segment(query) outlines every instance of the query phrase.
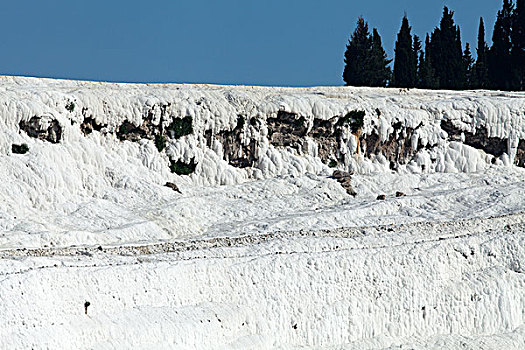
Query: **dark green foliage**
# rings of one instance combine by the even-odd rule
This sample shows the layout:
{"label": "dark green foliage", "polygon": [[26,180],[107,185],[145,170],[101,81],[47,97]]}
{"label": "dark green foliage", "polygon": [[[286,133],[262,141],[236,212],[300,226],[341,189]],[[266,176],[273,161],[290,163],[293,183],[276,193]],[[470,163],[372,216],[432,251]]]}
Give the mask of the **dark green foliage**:
{"label": "dark green foliage", "polygon": [[513,69],[512,80],[512,87],[516,90],[525,90],[525,0],[517,0],[512,19],[511,44],[511,56]]}
{"label": "dark green foliage", "polygon": [[178,139],[183,136],[193,133],[192,118],[191,116],[187,116],[183,118],[178,118],[174,119],[172,123],[166,129],[170,137],[173,138]]}
{"label": "dark green foliage", "polygon": [[406,88],[414,87],[416,82],[416,72],[417,62],[415,61],[412,35],[408,20],[405,15],[402,20],[402,23],[400,31],[397,36],[397,40],[395,44],[395,56],[392,87]]}
{"label": "dark green foliage", "polygon": [[117,133],[118,134],[125,135],[127,134],[136,128],[135,126],[126,120],[121,124]]}
{"label": "dark green foliage", "polygon": [[497,19],[494,27],[493,36],[493,44],[489,52],[488,60],[489,68],[489,76],[491,87],[495,89],[507,90],[511,88],[512,65],[510,51],[511,53],[511,40],[512,18],[513,5],[511,0],[504,0],[502,10],[498,11]]}
{"label": "dark green foliage", "polygon": [[426,58],[430,62],[429,64],[435,73],[438,87],[442,89],[460,89],[464,87],[465,83],[465,74],[463,59],[463,54],[459,27],[454,24],[453,16],[453,12],[444,7],[443,14],[439,28],[435,28],[430,39],[428,51]]}
{"label": "dark green foliage", "polygon": [[343,79],[346,86],[385,86],[390,76],[389,60],[386,59],[386,53],[382,47],[381,38],[378,32],[374,28],[372,36],[368,30],[368,25],[361,16],[358,20],[356,28],[350,39],[345,52]]}
{"label": "dark green foliage", "polygon": [[336,160],[332,159],[331,159],[328,165],[330,168],[334,168],[337,167],[338,163]]}
{"label": "dark green foliage", "polygon": [[156,135],[155,136],[155,145],[159,152],[162,152],[166,147],[166,137],[163,135],[158,134]]}
{"label": "dark green foliage", "polygon": [[418,87],[429,89],[437,89],[439,86],[438,79],[436,78],[435,71],[433,67],[432,60],[430,54],[430,39],[427,33],[425,44],[425,53],[420,56],[419,70],[420,78],[420,84]]}
{"label": "dark green foliage", "polygon": [[418,65],[418,74],[417,78],[416,87],[421,88],[427,88],[426,83],[428,79],[427,77],[428,73],[428,67],[425,58],[425,53],[421,52],[419,56]]}
{"label": "dark green foliage", "polygon": [[477,59],[472,69],[471,80],[471,88],[478,89],[485,89],[489,86],[488,63],[487,59],[488,51],[488,47],[485,41],[485,30],[483,18],[481,16],[478,33]]}
{"label": "dark green foliage", "polygon": [[461,58],[459,68],[457,72],[458,76],[456,78],[457,83],[457,87],[453,87],[456,89],[462,89],[466,88],[466,82],[467,82],[466,78],[467,72],[465,67],[465,63],[462,49],[461,38],[460,29],[458,25],[456,33],[456,48],[461,54]]}
{"label": "dark green foliage", "polygon": [[413,56],[413,69],[415,73],[415,82],[414,87],[418,87],[420,85],[421,79],[421,75],[419,69],[419,64],[420,58],[422,54],[422,43],[420,39],[417,35],[414,35],[413,40],[413,48],[412,52]]}
{"label": "dark green foliage", "polygon": [[192,174],[195,170],[197,164],[194,163],[194,159],[191,159],[190,163],[186,163],[179,160],[177,161],[170,159],[170,169],[172,173],[176,173],[178,175],[188,175]]}
{"label": "dark green foliage", "polygon": [[424,52],[419,37],[411,35],[411,28],[405,14],[395,45],[395,60],[392,73],[381,43],[381,38],[374,28],[372,36],[368,31],[368,25],[361,16],[358,20],[357,26],[349,41],[345,54],[345,68],[343,74],[343,79],[346,85],[361,86],[384,86],[390,79],[390,85],[402,88],[414,87],[436,89],[457,89],[472,88],[476,89],[525,90],[525,0],[515,0],[515,6],[512,0],[503,0],[502,9],[498,11],[492,38],[493,45],[489,48],[485,40],[485,26],[482,17],[479,24],[477,50],[477,58],[474,63],[470,46],[467,44],[464,50],[461,42],[461,32],[459,26],[455,25],[453,17],[454,12],[445,7],[438,27],[426,38]]}
{"label": "dark green foliage", "polygon": [[366,78],[367,74],[367,70],[366,61],[367,61],[371,50],[372,44],[369,31],[368,30],[368,25],[361,16],[359,17],[356,28],[350,39],[346,49],[344,63],[345,61],[345,66],[343,74],[343,80],[347,86],[365,86],[369,83]]}
{"label": "dark green foliage", "polygon": [[24,144],[19,145],[17,144],[12,144],[12,153],[19,154],[24,154],[28,152],[29,150],[29,149],[28,145],[24,143]]}
{"label": "dark green foliage", "polygon": [[352,133],[356,133],[364,124],[364,121],[365,111],[353,110],[348,113],[344,116],[340,118],[339,119],[336,124],[336,127],[341,127],[345,125],[349,125],[352,132]]}
{"label": "dark green foliage", "polygon": [[75,105],[71,100],[69,103],[68,101],[68,105],[67,103],[65,107],[69,112],[73,112],[74,111]]}
{"label": "dark green foliage", "polygon": [[250,120],[250,125],[255,127],[256,125],[257,127],[257,119],[255,117],[251,117]]}
{"label": "dark green foliage", "polygon": [[470,88],[473,84],[472,70],[474,62],[474,60],[471,53],[469,43],[467,43],[466,46],[463,56],[464,67],[465,75],[465,86],[466,88]]}
{"label": "dark green foliage", "polygon": [[382,41],[380,36],[376,28],[374,27],[372,37],[372,47],[370,59],[369,64],[370,64],[369,71],[369,86],[376,87],[384,87],[391,78],[391,70],[389,66],[392,60],[387,59],[387,55],[385,51],[382,46]]}

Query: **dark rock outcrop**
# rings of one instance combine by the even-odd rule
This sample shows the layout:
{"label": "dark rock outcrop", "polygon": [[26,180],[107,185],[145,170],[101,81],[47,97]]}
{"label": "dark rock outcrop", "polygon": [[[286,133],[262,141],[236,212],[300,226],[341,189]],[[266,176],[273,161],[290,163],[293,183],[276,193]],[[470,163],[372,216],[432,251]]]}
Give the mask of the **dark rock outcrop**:
{"label": "dark rock outcrop", "polygon": [[441,127],[449,136],[449,140],[460,141],[462,132],[464,136],[464,141],[463,143],[472,147],[483,150],[487,153],[498,157],[507,152],[507,139],[505,139],[494,137],[489,137],[486,128],[482,127],[477,127],[474,133],[462,130],[454,126],[452,122],[448,120],[443,120],[441,123]]}
{"label": "dark rock outcrop", "polygon": [[318,146],[318,155],[325,164],[330,165],[330,164],[335,165],[339,162],[344,162],[344,156],[340,151],[339,143],[345,143],[349,140],[343,137],[343,130],[348,127],[353,135],[359,137],[364,120],[365,111],[353,110],[342,116],[335,116],[329,120],[325,120],[314,118],[313,125],[308,135],[314,139]]}
{"label": "dark rock outcrop", "polygon": [[117,137],[122,141],[126,140],[136,142],[142,139],[148,139],[153,140],[157,134],[161,132],[159,125],[153,125],[152,118],[148,117],[144,121],[142,125],[137,126],[133,124],[126,120],[122,123],[116,133]]}
{"label": "dark rock outcrop", "polygon": [[382,155],[392,164],[391,168],[395,169],[397,164],[405,164],[409,162],[417,152],[423,148],[423,147],[419,142],[415,149],[412,145],[412,138],[415,132],[421,125],[415,128],[407,127],[403,127],[401,123],[399,122],[394,123],[394,132],[391,133],[386,141],[382,141],[378,133],[374,130],[369,134],[364,134],[360,135],[360,146],[362,151],[367,158],[369,158],[373,155]]}
{"label": "dark rock outcrop", "polygon": [[142,124],[138,126],[126,120],[121,124],[116,133],[117,137],[122,141],[126,140],[134,142],[144,139],[155,140],[156,147],[161,151],[165,148],[166,137],[174,139],[178,139],[183,136],[193,133],[193,124],[191,115],[183,118],[176,118],[165,128],[163,123],[168,105],[163,105],[161,107],[161,111],[160,121],[154,123],[154,115],[152,109],[148,113]]}
{"label": "dark rock outcrop", "polygon": [[515,164],[520,167],[525,167],[525,139],[520,139],[522,140],[519,140],[518,146],[515,158]]}
{"label": "dark rock outcrop", "polygon": [[178,192],[178,193],[182,193],[177,186],[177,185],[171,182],[166,182],[164,186],[171,188],[172,190]]}
{"label": "dark rock outcrop", "polygon": [[343,138],[343,129],[348,127],[354,133],[359,134],[363,123],[365,112],[354,110],[342,116],[335,116],[329,120],[314,118],[312,126],[310,130],[308,130],[306,119],[298,114],[284,111],[279,111],[276,118],[267,118],[268,132],[268,137],[271,144],[277,147],[290,147],[297,150],[300,155],[304,152],[305,136],[311,137],[316,142],[319,156],[323,163],[333,165],[344,161],[344,155],[341,154],[339,144],[349,141]]}
{"label": "dark rock outcrop", "polygon": [[279,111],[276,118],[267,118],[268,136],[271,144],[275,146],[288,147],[292,147],[302,153],[304,138],[307,133],[306,119],[298,114],[284,111]]}
{"label": "dark rock outcrop", "polygon": [[336,133],[334,129],[334,124],[333,120],[326,120],[314,118],[312,129],[308,132],[308,136],[314,139],[318,146],[318,155],[321,159],[323,163],[328,164],[332,161],[336,162],[336,159],[340,161],[342,160],[339,154],[338,149],[338,145],[340,137],[340,133]]}
{"label": "dark rock outcrop", "polygon": [[[257,144],[255,140],[251,139],[248,141],[243,141],[242,135],[245,125],[245,120],[244,116],[238,116],[237,124],[235,128],[229,131],[221,131],[213,136],[211,129],[205,132],[206,145],[210,148],[214,139],[219,142],[220,142],[223,148],[223,158],[231,165],[235,167],[242,168],[253,166],[257,160],[256,156]],[[253,117],[250,123],[252,126],[257,125],[256,121],[252,121]]]}
{"label": "dark rock outcrop", "polygon": [[332,178],[336,179],[346,191],[348,195],[356,196],[357,194],[353,188],[351,184],[351,177],[352,173],[339,170],[335,170],[332,175]]}
{"label": "dark rock outcrop", "polygon": [[49,117],[40,117],[34,116],[28,121],[20,121],[19,124],[20,129],[24,131],[31,137],[47,141],[52,143],[56,143],[60,142],[63,133],[62,128],[57,120]]}
{"label": "dark rock outcrop", "polygon": [[86,135],[91,134],[94,130],[100,132],[102,128],[106,127],[108,125],[106,124],[98,124],[94,118],[90,117],[85,117],[82,124],[80,126],[81,131]]}

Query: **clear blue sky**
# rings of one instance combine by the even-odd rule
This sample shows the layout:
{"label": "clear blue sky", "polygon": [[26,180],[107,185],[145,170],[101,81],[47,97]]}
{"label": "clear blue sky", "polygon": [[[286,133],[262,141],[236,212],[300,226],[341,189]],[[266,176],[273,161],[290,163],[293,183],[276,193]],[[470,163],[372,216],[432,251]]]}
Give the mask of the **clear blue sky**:
{"label": "clear blue sky", "polygon": [[353,31],[358,16],[363,15],[371,27],[378,27],[387,53],[392,57],[395,38],[400,26],[402,16],[406,11],[414,32],[422,38],[439,23],[444,4],[455,11],[455,21],[461,26],[463,43],[468,41],[475,52],[479,16],[484,16],[487,33],[487,42],[491,43],[492,29],[501,0],[398,0],[367,0],[363,1],[341,0],[129,0],[5,0],[0,3],[0,74],[126,82],[185,82],[298,86],[342,85],[343,55],[348,38]]}

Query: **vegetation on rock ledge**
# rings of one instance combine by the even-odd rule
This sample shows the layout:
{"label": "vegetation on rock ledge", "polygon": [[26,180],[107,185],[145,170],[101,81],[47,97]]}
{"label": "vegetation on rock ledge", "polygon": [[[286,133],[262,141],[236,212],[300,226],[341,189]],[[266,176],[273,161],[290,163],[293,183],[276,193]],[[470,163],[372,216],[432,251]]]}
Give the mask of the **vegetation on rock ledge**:
{"label": "vegetation on rock ledge", "polygon": [[170,169],[172,173],[176,173],[178,175],[188,175],[192,174],[195,170],[197,164],[194,162],[194,158],[192,159],[191,159],[190,163],[186,163],[179,160],[177,161],[170,159]]}
{"label": "vegetation on rock ledge", "polygon": [[187,116],[183,118],[178,118],[174,119],[172,123],[168,126],[166,130],[167,130],[171,138],[179,139],[183,136],[188,135],[193,133],[192,116]]}

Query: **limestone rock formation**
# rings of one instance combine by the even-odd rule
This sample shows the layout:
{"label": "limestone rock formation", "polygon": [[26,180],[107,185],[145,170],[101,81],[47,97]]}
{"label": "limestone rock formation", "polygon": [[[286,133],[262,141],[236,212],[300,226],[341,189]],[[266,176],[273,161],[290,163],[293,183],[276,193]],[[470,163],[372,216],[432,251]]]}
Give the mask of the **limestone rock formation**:
{"label": "limestone rock formation", "polygon": [[37,117],[39,116],[35,116],[28,120],[29,121],[22,120],[18,123],[21,130],[25,131],[30,137],[36,138],[54,143],[58,143],[61,139],[62,135],[62,128],[57,120],[47,116]]}
{"label": "limestone rock formation", "polygon": [[351,184],[351,177],[352,173],[339,170],[335,170],[332,175],[332,178],[336,179],[346,191],[348,195],[356,196],[357,194],[353,188]]}

